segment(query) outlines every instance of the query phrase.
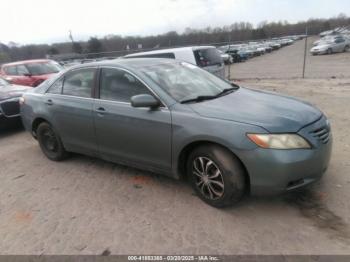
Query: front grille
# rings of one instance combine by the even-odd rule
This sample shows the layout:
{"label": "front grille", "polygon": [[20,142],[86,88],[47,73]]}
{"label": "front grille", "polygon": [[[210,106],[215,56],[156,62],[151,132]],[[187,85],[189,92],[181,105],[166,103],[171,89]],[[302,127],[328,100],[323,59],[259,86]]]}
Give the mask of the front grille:
{"label": "front grille", "polygon": [[4,115],[8,117],[15,116],[20,114],[20,111],[19,102],[16,100],[12,101],[10,101],[1,103],[0,106],[2,111]]}
{"label": "front grille", "polygon": [[330,131],[329,127],[325,126],[321,128],[319,128],[311,132],[312,135],[324,144],[328,143],[328,142],[330,138]]}

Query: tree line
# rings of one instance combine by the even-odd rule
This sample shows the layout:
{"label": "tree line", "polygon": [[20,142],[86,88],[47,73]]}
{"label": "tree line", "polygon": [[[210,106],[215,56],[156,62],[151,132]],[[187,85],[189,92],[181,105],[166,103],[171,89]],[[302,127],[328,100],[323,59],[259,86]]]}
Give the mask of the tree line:
{"label": "tree line", "polygon": [[108,52],[121,51],[110,55],[121,55],[139,49],[149,49],[193,45],[210,44],[217,45],[234,42],[250,40],[265,39],[290,35],[296,35],[305,34],[306,28],[308,28],[308,35],[316,35],[323,31],[330,30],[338,27],[350,25],[350,18],[343,14],[341,14],[336,17],[328,19],[311,19],[296,23],[289,23],[286,21],[272,22],[264,21],[260,23],[255,27],[250,22],[237,22],[228,26],[218,27],[209,27],[201,29],[186,28],[181,34],[175,31],[171,31],[163,34],[148,36],[131,36],[109,35],[102,38],[92,37],[87,41],[58,43],[52,44],[33,44],[21,46],[12,45],[10,46],[0,43],[0,63],[28,59],[44,58],[48,55],[52,55],[75,54],[88,57],[97,57],[96,53],[105,52],[100,56],[108,56]]}

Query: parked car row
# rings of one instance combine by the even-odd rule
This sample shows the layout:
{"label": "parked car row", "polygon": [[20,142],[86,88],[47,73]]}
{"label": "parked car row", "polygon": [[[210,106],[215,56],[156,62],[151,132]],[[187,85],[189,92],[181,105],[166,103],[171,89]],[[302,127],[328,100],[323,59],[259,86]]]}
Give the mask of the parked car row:
{"label": "parked car row", "polygon": [[273,50],[277,50],[285,46],[293,44],[297,40],[301,39],[305,36],[287,36],[289,37],[278,38],[274,38],[270,40],[259,41],[236,44],[231,45],[227,45],[218,47],[219,50],[225,63],[228,64],[242,62],[246,61],[246,60],[254,57],[263,55],[263,54],[272,52]]}
{"label": "parked car row", "polygon": [[327,36],[331,35],[348,34],[349,36],[350,32],[350,26],[344,26],[342,27],[338,27],[332,30],[328,30],[320,33],[319,35],[321,38]]}

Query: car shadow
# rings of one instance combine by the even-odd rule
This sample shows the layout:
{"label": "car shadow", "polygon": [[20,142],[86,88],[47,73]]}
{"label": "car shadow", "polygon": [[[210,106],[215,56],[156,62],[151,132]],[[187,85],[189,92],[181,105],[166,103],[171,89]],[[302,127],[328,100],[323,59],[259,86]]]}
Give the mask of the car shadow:
{"label": "car shadow", "polygon": [[235,213],[242,211],[250,207],[254,209],[259,209],[263,207],[274,208],[274,206],[279,208],[284,206],[290,208],[296,209],[302,217],[309,220],[316,227],[328,233],[333,237],[348,241],[350,241],[350,228],[343,218],[334,213],[327,205],[324,200],[324,194],[320,192],[318,183],[306,188],[276,196],[260,197],[251,196],[247,195],[237,204],[224,210],[224,212]]}
{"label": "car shadow", "polygon": [[4,123],[0,123],[0,139],[3,139],[10,136],[20,133],[24,131],[24,128],[21,122],[19,120],[18,122]]}

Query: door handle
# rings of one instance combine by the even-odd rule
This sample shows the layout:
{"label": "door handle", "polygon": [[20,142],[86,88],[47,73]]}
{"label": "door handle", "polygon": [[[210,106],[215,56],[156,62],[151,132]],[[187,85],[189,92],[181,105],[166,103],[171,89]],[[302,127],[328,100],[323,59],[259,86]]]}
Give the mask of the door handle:
{"label": "door handle", "polygon": [[101,107],[99,107],[95,110],[99,116],[104,116],[102,115],[106,114],[106,112],[105,108]]}
{"label": "door handle", "polygon": [[48,101],[47,99],[45,103],[48,105],[53,105],[53,101],[50,99],[48,99]]}
{"label": "door handle", "polygon": [[95,110],[98,112],[106,112],[105,108],[101,107],[100,107]]}

